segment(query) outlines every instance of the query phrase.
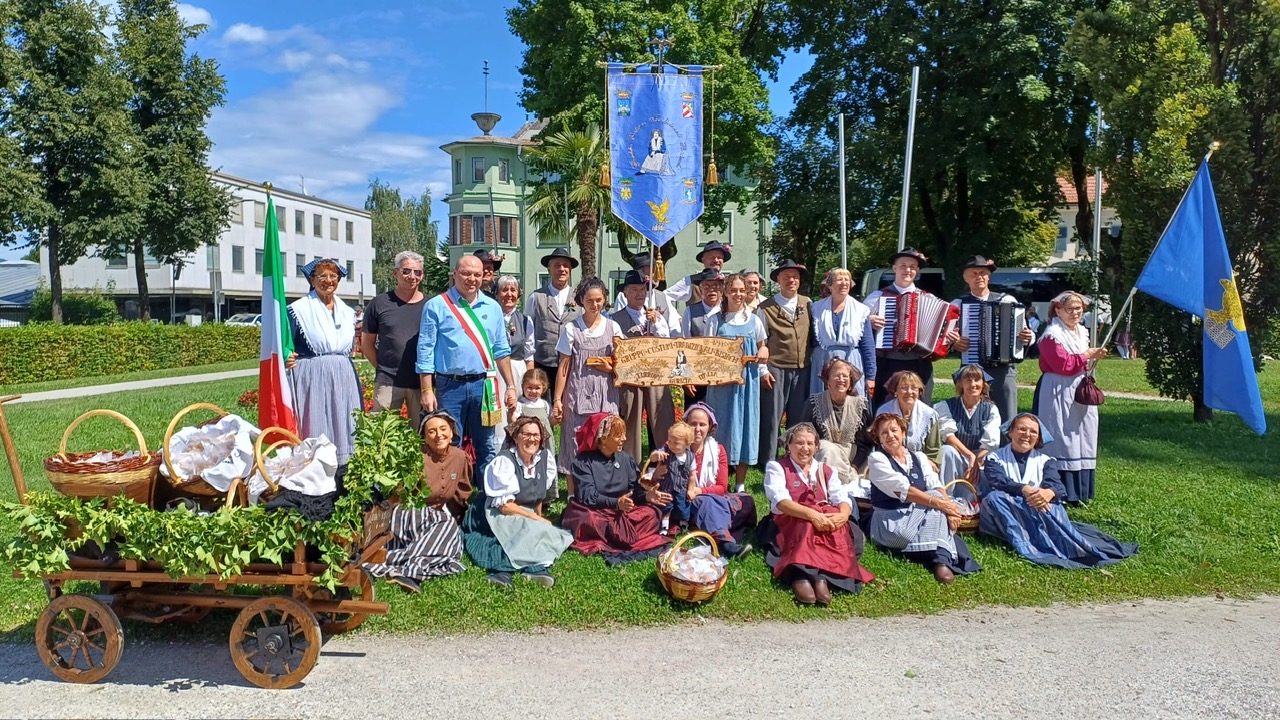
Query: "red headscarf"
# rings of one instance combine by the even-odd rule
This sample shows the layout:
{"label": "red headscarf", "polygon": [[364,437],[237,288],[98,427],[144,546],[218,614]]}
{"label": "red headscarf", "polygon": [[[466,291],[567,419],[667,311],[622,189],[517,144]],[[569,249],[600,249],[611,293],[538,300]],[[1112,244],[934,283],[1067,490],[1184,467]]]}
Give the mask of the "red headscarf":
{"label": "red headscarf", "polygon": [[579,454],[597,449],[597,441],[602,431],[602,425],[611,417],[610,413],[603,412],[590,415],[578,429],[575,436]]}

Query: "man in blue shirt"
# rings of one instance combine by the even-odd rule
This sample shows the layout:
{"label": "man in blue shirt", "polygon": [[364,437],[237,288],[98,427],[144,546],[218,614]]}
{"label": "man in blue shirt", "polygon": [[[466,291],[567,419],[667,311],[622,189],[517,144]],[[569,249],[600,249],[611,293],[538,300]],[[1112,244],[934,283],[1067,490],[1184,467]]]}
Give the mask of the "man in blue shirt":
{"label": "man in blue shirt", "polygon": [[[423,410],[429,413],[441,407],[457,420],[463,437],[470,437],[474,443],[478,472],[496,455],[493,424],[485,424],[484,404],[487,380],[500,374],[507,389],[505,398],[494,398],[496,413],[514,409],[517,397],[512,378],[509,357],[511,352],[502,319],[502,309],[496,301],[480,292],[484,269],[480,258],[467,254],[459,259],[452,273],[453,286],[444,293],[429,300],[423,310],[416,367],[419,374]],[[454,441],[460,444],[461,436]]]}

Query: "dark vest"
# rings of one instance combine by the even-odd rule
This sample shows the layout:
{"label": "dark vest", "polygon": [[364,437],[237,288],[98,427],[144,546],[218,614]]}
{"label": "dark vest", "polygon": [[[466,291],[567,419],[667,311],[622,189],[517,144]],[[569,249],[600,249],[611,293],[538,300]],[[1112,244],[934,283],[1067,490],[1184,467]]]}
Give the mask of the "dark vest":
{"label": "dark vest", "polygon": [[989,422],[994,411],[994,404],[986,400],[980,401],[971,418],[967,414],[962,401],[959,397],[953,397],[945,401],[953,419],[957,426],[956,436],[966,448],[975,453],[980,449],[983,427]]}
{"label": "dark vest", "polygon": [[[910,473],[903,469],[893,457],[885,454],[894,469],[908,478],[911,486],[925,492],[928,491],[920,464],[919,458],[912,454],[912,467]],[[870,500],[874,508],[894,510],[909,507],[912,503],[899,500],[895,497],[883,492],[872,483],[870,494]]]}
{"label": "dark vest", "polygon": [[557,311],[555,298],[545,286],[530,294],[526,302],[526,313],[532,321],[534,336],[534,363],[546,366],[556,366],[560,363],[556,347],[562,328],[582,313],[581,308],[566,308],[562,314]]}
{"label": "dark vest", "polygon": [[517,311],[513,311],[511,318],[505,322],[511,351],[510,360],[515,361],[527,361],[531,358],[525,356],[524,346],[527,339],[525,316]]}
{"label": "dark vest", "polygon": [[547,496],[547,476],[555,472],[553,465],[547,460],[551,457],[550,453],[542,452],[543,462],[536,464],[533,477],[525,477],[523,464],[514,448],[508,448],[497,456],[509,458],[513,464],[519,485],[519,491],[515,494],[514,499],[517,504],[528,509],[535,509],[540,502]]}
{"label": "dark vest", "polygon": [[616,312],[609,316],[613,321],[617,323],[626,337],[637,337],[644,336],[644,333],[636,331],[637,326],[628,309],[624,308]]}
{"label": "dark vest", "polygon": [[763,316],[767,332],[766,345],[769,351],[769,364],[775,367],[789,369],[805,368],[809,365],[811,352],[812,318],[810,298],[800,295],[797,299],[796,316],[793,320],[772,296],[759,304],[758,313]]}
{"label": "dark vest", "polygon": [[695,304],[691,303],[688,307],[689,319],[689,327],[684,329],[684,333],[686,337],[708,337],[708,312],[705,305],[700,300]]}

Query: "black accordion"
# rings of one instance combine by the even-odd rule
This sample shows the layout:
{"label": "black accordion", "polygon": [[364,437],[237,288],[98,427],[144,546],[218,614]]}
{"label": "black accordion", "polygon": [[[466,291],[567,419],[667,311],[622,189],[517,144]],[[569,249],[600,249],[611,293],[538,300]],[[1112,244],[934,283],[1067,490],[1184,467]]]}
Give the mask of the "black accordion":
{"label": "black accordion", "polygon": [[1025,360],[1026,346],[1019,337],[1023,329],[1027,328],[1025,306],[1018,304],[987,301],[963,303],[961,307],[961,323],[966,337],[970,339],[970,350],[963,354],[962,361],[966,363],[974,362],[986,366],[994,366],[1015,364]]}

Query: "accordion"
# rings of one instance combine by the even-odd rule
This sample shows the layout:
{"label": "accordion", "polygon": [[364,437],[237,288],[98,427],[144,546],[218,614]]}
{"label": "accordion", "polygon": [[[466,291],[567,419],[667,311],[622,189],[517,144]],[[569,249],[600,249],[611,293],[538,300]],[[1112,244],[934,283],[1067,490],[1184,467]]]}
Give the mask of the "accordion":
{"label": "accordion", "polygon": [[985,366],[993,366],[1015,364],[1024,360],[1026,347],[1018,337],[1026,326],[1025,307],[1019,304],[985,301],[963,303],[961,311],[961,319],[965,329],[963,335],[970,339],[970,350],[964,353],[963,362],[968,363],[976,362]]}
{"label": "accordion", "polygon": [[959,319],[959,310],[948,302],[928,293],[920,292],[900,295],[882,295],[877,313],[886,319],[885,327],[876,335],[876,350],[903,352],[927,359],[945,358],[950,344],[945,337],[949,332],[956,329]]}

